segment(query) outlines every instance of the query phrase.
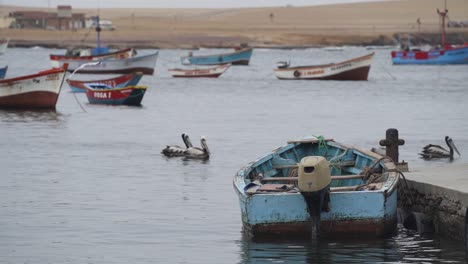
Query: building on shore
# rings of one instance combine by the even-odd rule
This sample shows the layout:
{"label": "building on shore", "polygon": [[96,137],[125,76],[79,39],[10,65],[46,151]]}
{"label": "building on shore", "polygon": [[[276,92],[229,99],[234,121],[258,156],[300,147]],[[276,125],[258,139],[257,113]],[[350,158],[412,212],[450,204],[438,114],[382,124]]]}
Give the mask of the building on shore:
{"label": "building on shore", "polygon": [[75,30],[85,28],[85,20],[86,22],[85,14],[81,13],[72,13],[72,6],[67,6],[59,5],[57,8],[57,12],[31,11],[15,11],[10,13],[9,17],[15,19],[10,23],[10,28],[38,29],[63,30]]}

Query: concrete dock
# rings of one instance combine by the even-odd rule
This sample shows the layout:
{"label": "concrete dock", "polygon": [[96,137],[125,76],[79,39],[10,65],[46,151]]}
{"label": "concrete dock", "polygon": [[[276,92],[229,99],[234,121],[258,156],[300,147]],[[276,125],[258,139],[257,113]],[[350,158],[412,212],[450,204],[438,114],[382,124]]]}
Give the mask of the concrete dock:
{"label": "concrete dock", "polygon": [[408,187],[405,186],[405,182],[401,180],[399,191],[400,194],[399,205],[406,213],[412,212],[416,212],[424,214],[426,220],[430,219],[430,225],[434,227],[434,232],[439,235],[464,242],[465,249],[468,253],[468,244],[467,240],[468,232],[468,221],[467,217],[468,199],[468,164],[462,164],[448,163],[437,166],[430,166],[422,168],[414,168],[404,173]]}

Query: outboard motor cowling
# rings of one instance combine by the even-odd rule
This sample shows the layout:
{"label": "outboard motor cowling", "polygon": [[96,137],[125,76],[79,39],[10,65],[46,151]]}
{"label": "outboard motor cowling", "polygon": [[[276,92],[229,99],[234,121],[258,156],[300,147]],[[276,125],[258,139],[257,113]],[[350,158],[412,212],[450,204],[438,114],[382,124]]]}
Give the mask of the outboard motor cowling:
{"label": "outboard motor cowling", "polygon": [[325,198],[325,195],[328,195],[330,183],[331,183],[331,174],[328,161],[323,156],[309,156],[304,158],[299,162],[298,173],[298,187],[306,202],[310,216],[312,239],[317,239],[319,235],[320,220],[320,216]]}

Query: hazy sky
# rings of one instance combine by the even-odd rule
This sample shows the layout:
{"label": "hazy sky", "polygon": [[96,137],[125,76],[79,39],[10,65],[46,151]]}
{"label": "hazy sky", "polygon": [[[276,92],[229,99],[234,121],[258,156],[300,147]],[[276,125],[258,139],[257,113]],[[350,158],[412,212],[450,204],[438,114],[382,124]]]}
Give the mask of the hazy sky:
{"label": "hazy sky", "polygon": [[230,7],[250,7],[273,6],[282,6],[291,5],[295,6],[314,5],[318,5],[339,3],[363,2],[367,0],[283,0],[0,0],[0,4],[7,5],[33,6],[36,7],[54,7],[58,5],[70,5],[77,8],[89,8],[124,7],[158,7],[162,8],[166,7],[183,8],[202,8],[213,7],[217,8]]}

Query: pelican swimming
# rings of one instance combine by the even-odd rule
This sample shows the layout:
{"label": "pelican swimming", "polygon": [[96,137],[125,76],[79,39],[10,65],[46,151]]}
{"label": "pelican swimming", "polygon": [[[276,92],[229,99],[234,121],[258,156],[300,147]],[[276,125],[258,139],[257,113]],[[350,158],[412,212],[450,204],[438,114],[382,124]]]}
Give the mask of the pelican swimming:
{"label": "pelican swimming", "polygon": [[183,133],[181,136],[183,141],[185,145],[185,148],[181,147],[177,145],[169,145],[161,151],[161,153],[169,157],[178,156],[185,156],[184,152],[188,149],[191,148],[193,148],[193,146],[187,134]]}
{"label": "pelican swimming", "polygon": [[449,148],[449,150],[448,150],[443,147],[439,145],[435,145],[431,144],[425,146],[420,154],[421,155],[423,159],[427,159],[446,158],[453,159],[454,155],[454,150],[460,156],[461,156],[452,139],[448,136],[446,136],[445,139],[446,143]]}
{"label": "pelican swimming", "polygon": [[202,136],[200,141],[201,145],[201,148],[195,147],[191,147],[187,148],[184,152],[184,156],[188,158],[205,159],[209,159],[210,153],[206,142],[206,138],[203,136]]}

